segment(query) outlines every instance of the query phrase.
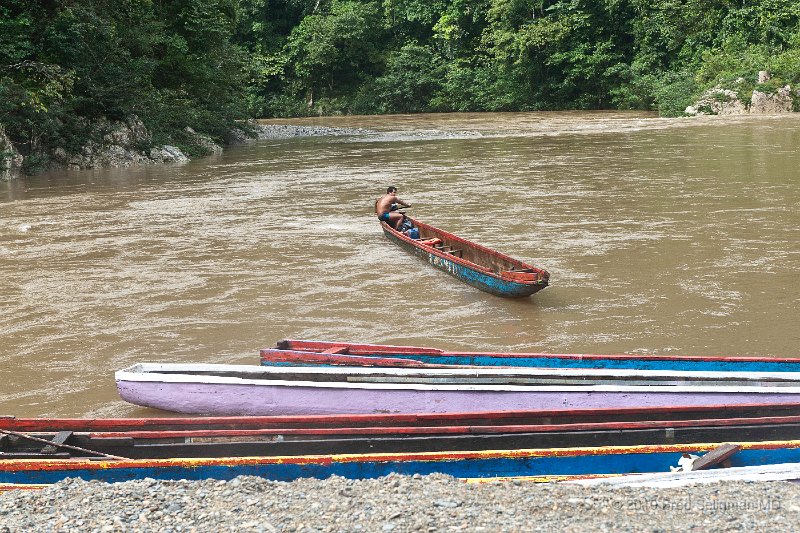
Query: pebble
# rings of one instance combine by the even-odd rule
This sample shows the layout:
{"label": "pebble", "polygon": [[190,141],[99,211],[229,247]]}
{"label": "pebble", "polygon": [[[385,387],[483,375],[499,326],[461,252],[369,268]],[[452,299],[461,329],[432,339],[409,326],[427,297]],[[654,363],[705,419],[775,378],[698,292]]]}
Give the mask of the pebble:
{"label": "pebble", "polygon": [[503,482],[470,484],[443,474],[405,476],[393,474],[380,479],[352,480],[337,477],[279,482],[245,475],[230,481],[159,481],[148,479],[112,484],[69,479],[39,490],[12,490],[0,493],[0,533],[37,531],[160,532],[224,531],[271,532],[309,531],[342,532],[357,531],[412,532],[465,531],[664,532],[683,531],[724,532],[752,531],[781,533],[800,530],[800,485],[787,482],[733,482],[660,489],[523,482],[518,484]]}

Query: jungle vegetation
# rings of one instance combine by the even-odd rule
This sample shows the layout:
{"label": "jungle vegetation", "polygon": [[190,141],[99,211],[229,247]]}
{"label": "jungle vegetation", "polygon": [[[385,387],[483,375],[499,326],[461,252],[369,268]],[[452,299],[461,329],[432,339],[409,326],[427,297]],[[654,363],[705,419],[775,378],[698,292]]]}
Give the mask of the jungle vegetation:
{"label": "jungle vegetation", "polygon": [[800,1],[787,0],[4,0],[0,6],[0,123],[23,154],[45,153],[53,147],[78,150],[97,119],[119,120],[137,114],[153,134],[153,142],[179,144],[185,126],[219,139],[236,121],[249,117],[283,117],[322,114],[348,114],[585,109],[652,109],[663,115],[678,115],[707,87],[736,83],[739,91],[753,90],[759,69],[772,72],[771,87],[800,82]]}

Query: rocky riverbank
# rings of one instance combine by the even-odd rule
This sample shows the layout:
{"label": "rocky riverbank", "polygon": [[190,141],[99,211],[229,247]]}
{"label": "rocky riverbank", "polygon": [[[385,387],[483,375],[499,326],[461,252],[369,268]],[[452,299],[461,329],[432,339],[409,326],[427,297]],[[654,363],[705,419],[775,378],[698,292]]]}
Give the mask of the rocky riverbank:
{"label": "rocky riverbank", "polygon": [[[108,167],[127,167],[138,165],[187,162],[191,158],[179,148],[171,145],[152,146],[151,134],[137,116],[131,116],[126,121],[113,123],[102,121],[94,125],[97,140],[89,141],[78,153],[68,153],[62,148],[56,148],[49,156],[48,170],[63,169],[75,170]],[[222,144],[187,127],[184,131],[186,143],[200,153],[205,155],[222,153],[224,146],[243,144],[257,140],[320,136],[346,136],[371,134],[375,132],[358,128],[337,128],[316,126],[266,125],[250,122],[244,128],[231,130]],[[16,149],[0,124],[0,180],[8,180],[19,176],[25,159]]]}
{"label": "rocky riverbank", "polygon": [[800,90],[793,90],[789,84],[771,88],[768,84],[772,78],[767,71],[760,71],[755,87],[742,77],[731,83],[729,87],[718,85],[708,90],[692,105],[685,108],[685,114],[691,116],[708,114],[717,115],[740,115],[744,114],[761,115],[770,115],[792,113],[795,107],[795,100],[800,100]]}
{"label": "rocky riverbank", "polygon": [[230,481],[157,481],[150,479],[114,484],[67,480],[42,490],[0,493],[0,532],[58,531],[155,531],[164,532],[215,531],[305,532],[322,531],[434,532],[467,531],[666,532],[670,531],[725,532],[743,531],[780,532],[797,531],[800,520],[800,486],[789,483],[733,483],[700,485],[671,489],[614,488],[523,482],[498,482],[468,484],[448,476],[438,474],[427,476],[391,476],[372,480],[351,480],[335,477],[324,480],[303,479],[292,482],[276,482],[254,477],[240,477]]}

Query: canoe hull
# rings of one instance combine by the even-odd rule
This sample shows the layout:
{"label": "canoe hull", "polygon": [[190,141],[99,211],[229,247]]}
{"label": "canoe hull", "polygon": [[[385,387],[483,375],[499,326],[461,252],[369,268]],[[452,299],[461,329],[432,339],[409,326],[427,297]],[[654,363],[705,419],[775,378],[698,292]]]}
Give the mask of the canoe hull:
{"label": "canoe hull", "polygon": [[381,224],[386,237],[406,250],[423,259],[436,268],[443,271],[480,290],[502,297],[519,298],[531,296],[548,285],[549,275],[546,271],[528,265],[504,255],[415,220],[414,222],[424,231],[451,239],[456,239],[462,248],[470,248],[485,256],[494,256],[511,268],[521,268],[532,272],[525,275],[508,273],[506,277],[473,263],[428,246],[423,246],[392,228],[386,223]]}
{"label": "canoe hull", "polygon": [[[543,481],[593,475],[610,475],[653,472],[668,472],[670,466],[675,466],[682,453],[703,454],[715,448],[719,443],[660,446],[636,446],[519,450],[501,450],[404,454],[368,454],[198,459],[129,460],[0,460],[0,483],[27,484],[51,484],[70,477],[109,482],[117,482],[147,478],[167,480],[231,479],[240,475],[252,475],[285,482],[308,477],[323,479],[335,475],[351,479],[375,478],[394,473],[409,475],[441,473],[467,479],[523,476],[531,479]],[[743,449],[730,458],[732,467],[800,462],[800,441],[780,441],[763,443],[740,443]]]}
{"label": "canoe hull", "polygon": [[276,348],[269,348],[261,350],[262,364],[299,364],[379,366],[412,366],[417,367],[450,365],[526,367],[553,368],[590,368],[692,371],[786,372],[800,372],[800,358],[695,356],[679,355],[638,355],[624,354],[612,355],[533,353],[461,352],[450,352],[434,348],[326,341],[288,340],[277,342]]}
{"label": "canoe hull", "polygon": [[787,360],[772,358],[754,359],[685,357],[606,356],[575,354],[443,354],[435,355],[423,353],[377,353],[373,355],[355,355],[317,352],[275,348],[266,348],[259,351],[262,366],[345,366],[378,367],[441,368],[471,366],[485,367],[605,369],[656,370],[680,371],[689,373],[700,371],[729,372],[800,372],[800,361],[795,359]]}
{"label": "canoe hull", "polygon": [[468,266],[456,263],[455,261],[413,245],[399,238],[392,231],[384,230],[386,236],[406,250],[425,260],[437,269],[441,270],[482,291],[503,297],[518,298],[527,297],[532,295],[545,287],[545,285],[533,285],[504,280],[473,269]]}
{"label": "canoe hull", "polygon": [[[339,431],[293,430],[288,428],[242,431],[185,431],[71,432],[64,438],[62,433],[26,434],[38,440],[30,440],[19,434],[13,439],[8,439],[0,452],[0,459],[33,459],[48,460],[74,458],[109,458],[146,459],[295,456],[318,454],[413,453],[478,450],[549,449],[597,446],[671,445],[685,443],[743,441],[757,442],[800,439],[800,416],[761,419],[687,420],[566,425],[415,428],[343,428]],[[58,437],[64,447],[59,448],[45,444]]]}
{"label": "canoe hull", "polygon": [[424,412],[437,413],[483,411],[504,411],[534,409],[559,411],[575,409],[667,407],[677,405],[690,406],[756,404],[797,404],[800,394],[774,392],[752,393],[706,392],[653,392],[631,391],[496,391],[418,390],[403,388],[339,388],[187,382],[169,383],[154,381],[128,381],[117,379],[117,386],[122,399],[134,404],[179,413],[223,416],[308,415],[331,414],[375,414],[384,413],[407,414]]}

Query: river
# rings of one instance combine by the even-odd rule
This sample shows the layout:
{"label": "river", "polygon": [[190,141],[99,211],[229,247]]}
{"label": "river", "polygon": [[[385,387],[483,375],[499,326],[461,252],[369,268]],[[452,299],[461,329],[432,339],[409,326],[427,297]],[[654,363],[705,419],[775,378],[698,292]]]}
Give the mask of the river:
{"label": "river", "polygon": [[[52,173],[0,185],[0,414],[23,416],[142,416],[160,413],[123,403],[116,394],[113,371],[141,361],[258,364],[258,350],[286,337],[410,344],[469,350],[800,357],[800,115],[765,117],[711,117],[663,119],[640,113],[571,113],[469,114],[323,118],[272,122],[371,129],[360,135],[263,140],[185,164]],[[372,213],[373,201],[390,185],[396,185],[417,218],[549,270],[551,286],[528,299],[507,300],[477,291],[401,250],[384,237]]]}

